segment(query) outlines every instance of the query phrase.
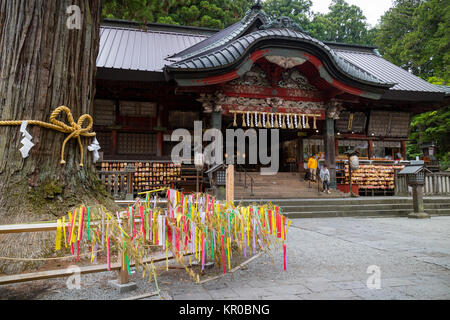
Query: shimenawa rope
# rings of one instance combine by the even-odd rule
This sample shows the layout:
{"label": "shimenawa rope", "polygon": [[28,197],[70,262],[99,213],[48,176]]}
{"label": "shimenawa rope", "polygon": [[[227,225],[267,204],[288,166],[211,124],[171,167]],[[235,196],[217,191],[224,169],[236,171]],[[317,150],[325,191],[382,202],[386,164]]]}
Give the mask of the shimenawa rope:
{"label": "shimenawa rope", "polygon": [[[80,136],[89,137],[93,137],[97,134],[94,132],[88,132],[92,129],[93,123],[93,118],[89,114],[85,114],[81,115],[76,123],[69,108],[65,106],[60,106],[55,109],[50,116],[50,123],[45,122],[37,120],[12,120],[0,121],[0,125],[7,126],[14,126],[21,125],[23,121],[27,121],[29,125],[38,125],[50,129],[69,134],[64,141],[62,146],[61,153],[61,159],[60,163],[65,165],[64,154],[65,146],[68,140],[72,138],[77,138],[81,156],[80,162],[80,166],[83,166],[83,147],[81,141]],[[66,113],[70,126],[56,119],[60,112],[64,111]],[[83,128],[82,125],[85,120],[89,121],[87,127]]]}

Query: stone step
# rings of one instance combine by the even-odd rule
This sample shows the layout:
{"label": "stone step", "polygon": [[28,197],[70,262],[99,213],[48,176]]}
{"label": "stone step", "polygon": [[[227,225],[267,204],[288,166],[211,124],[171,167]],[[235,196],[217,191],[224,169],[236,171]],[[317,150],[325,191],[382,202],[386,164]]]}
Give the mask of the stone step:
{"label": "stone step", "polygon": [[[360,204],[354,205],[333,205],[332,208],[335,211],[356,211],[359,209],[363,209],[368,211],[375,210],[413,210],[413,206],[412,203],[406,203],[402,204],[369,204],[362,206]],[[325,211],[331,207],[325,205],[307,206],[287,206],[283,205],[281,207],[283,211],[287,213],[292,212],[310,212]],[[425,210],[430,210],[439,209],[450,210],[449,206],[447,204],[439,203],[431,203],[423,205]]]}
{"label": "stone step", "polygon": [[[364,197],[352,198],[348,197],[344,198],[316,198],[312,199],[290,198],[292,199],[284,198],[265,197],[248,199],[240,199],[239,201],[245,205],[248,205],[254,203],[261,203],[263,204],[269,202],[275,203],[280,206],[288,205],[293,206],[323,205],[325,206],[338,205],[357,205],[380,204],[402,204],[406,203],[412,205],[412,199],[409,197],[397,197],[394,196],[390,197]],[[448,204],[450,205],[450,197],[433,197],[431,198],[424,198],[424,205],[431,203]]]}
{"label": "stone step", "polygon": [[[411,210],[405,210],[364,210],[342,211],[319,211],[293,212],[285,213],[286,216],[290,218],[311,218],[334,217],[354,217],[358,216],[363,217],[405,217],[413,211]],[[426,212],[432,216],[443,215],[450,216],[450,209],[433,209],[429,210],[425,209]]]}

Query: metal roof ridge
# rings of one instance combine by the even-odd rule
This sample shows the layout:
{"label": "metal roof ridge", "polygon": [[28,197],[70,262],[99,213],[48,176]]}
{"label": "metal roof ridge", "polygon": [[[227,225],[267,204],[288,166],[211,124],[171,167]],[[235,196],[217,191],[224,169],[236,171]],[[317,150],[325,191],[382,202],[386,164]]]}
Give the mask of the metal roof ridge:
{"label": "metal roof ridge", "polygon": [[222,30],[220,29],[219,29],[204,27],[191,26],[183,25],[169,24],[157,23],[151,22],[143,24],[135,21],[120,19],[105,18],[101,23],[101,26],[107,25],[109,23],[121,24],[136,25],[138,26],[143,25],[151,27],[164,27],[178,29],[189,29],[193,30],[202,31],[217,32]]}
{"label": "metal roof ridge", "polygon": [[349,49],[349,50],[338,48],[331,48],[336,52],[349,52],[357,54],[371,55],[378,56],[375,52],[371,51],[361,51],[353,50]]}
{"label": "metal roof ridge", "polygon": [[379,48],[377,46],[369,45],[354,44],[341,42],[329,41],[323,41],[324,43],[328,45],[345,46],[358,48],[369,49],[375,49]]}
{"label": "metal roof ridge", "polygon": [[106,29],[124,30],[127,31],[134,31],[146,33],[153,33],[168,34],[172,35],[189,36],[200,37],[209,38],[209,36],[201,34],[194,34],[179,32],[174,32],[162,30],[151,30],[139,29],[122,27],[112,26],[106,26],[102,25],[99,27]]}

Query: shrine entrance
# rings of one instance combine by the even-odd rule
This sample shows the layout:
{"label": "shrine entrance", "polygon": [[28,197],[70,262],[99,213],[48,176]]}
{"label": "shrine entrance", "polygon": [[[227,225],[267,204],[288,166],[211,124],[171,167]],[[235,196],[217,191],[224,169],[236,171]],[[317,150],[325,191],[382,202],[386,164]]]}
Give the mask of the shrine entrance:
{"label": "shrine entrance", "polygon": [[[224,158],[234,157],[236,165],[236,170],[244,170],[250,172],[260,172],[261,168],[271,166],[266,163],[262,163],[259,156],[261,152],[268,157],[275,161],[273,152],[277,152],[278,172],[305,173],[304,165],[310,156],[317,154],[320,159],[324,159],[324,152],[323,129],[324,125],[322,120],[316,120],[314,126],[313,119],[304,120],[304,126],[309,121],[309,129],[300,128],[302,120],[300,120],[300,125],[296,122],[281,128],[272,128],[270,123],[267,127],[251,127],[250,121],[250,127],[234,126],[234,124],[243,124],[242,117],[244,115],[244,121],[247,122],[247,115],[254,117],[254,111],[237,115],[235,121],[233,116],[229,114],[223,116],[222,121],[223,134],[225,138],[227,129],[241,130],[248,135],[244,140],[239,141],[235,138],[233,155],[232,155],[224,144]],[[242,141],[245,146],[243,155],[241,154],[238,146]],[[256,150],[257,155],[256,162],[249,155]],[[249,128],[254,131],[254,140],[248,132]],[[267,138],[261,135],[260,130],[266,130]],[[302,115],[294,115],[292,118],[302,119]],[[274,129],[279,132],[275,135],[271,132]],[[259,121],[254,120],[253,125]],[[269,112],[269,124],[271,117]]]}

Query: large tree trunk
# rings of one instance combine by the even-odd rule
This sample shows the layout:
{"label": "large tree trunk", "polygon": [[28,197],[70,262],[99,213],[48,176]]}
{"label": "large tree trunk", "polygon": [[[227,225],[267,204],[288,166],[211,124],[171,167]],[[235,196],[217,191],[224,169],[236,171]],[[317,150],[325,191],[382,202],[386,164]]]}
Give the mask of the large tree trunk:
{"label": "large tree trunk", "polygon": [[[100,0],[0,0],[0,120],[39,120],[48,122],[50,114],[56,107],[64,105],[70,108],[76,122],[83,113],[93,115],[93,102],[95,91],[96,58],[98,53],[101,4]],[[72,207],[80,204],[111,203],[95,172],[91,152],[86,151],[86,146],[91,143],[92,138],[81,138],[84,146],[84,167],[80,167],[80,154],[76,139],[71,139],[66,146],[65,156],[66,164],[60,165],[60,154],[62,143],[67,134],[45,128],[29,125],[28,130],[33,137],[32,142],[36,144],[31,150],[28,158],[23,159],[20,152],[22,137],[18,126],[0,126],[0,224],[7,224],[47,219],[64,214]],[[17,248],[22,247],[24,256],[37,256],[43,253],[46,247],[43,243],[49,237],[45,233],[37,234],[21,235],[17,237],[10,236],[1,238],[0,255],[18,256]],[[67,6],[76,5],[81,9],[81,29],[68,29],[66,22],[71,15],[66,13]],[[11,264],[3,265],[3,271],[18,270]],[[67,123],[66,115],[60,114],[59,119]],[[0,260],[0,273],[4,261]],[[20,239],[18,243],[13,242]]]}

